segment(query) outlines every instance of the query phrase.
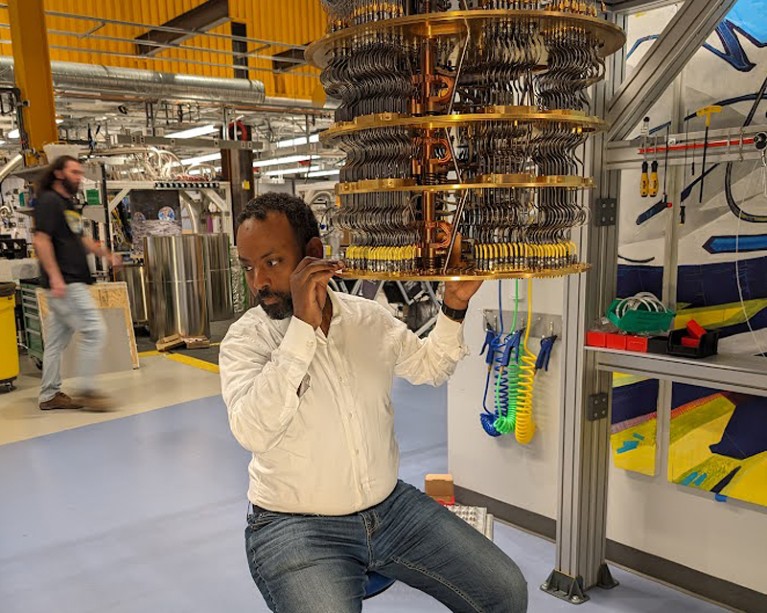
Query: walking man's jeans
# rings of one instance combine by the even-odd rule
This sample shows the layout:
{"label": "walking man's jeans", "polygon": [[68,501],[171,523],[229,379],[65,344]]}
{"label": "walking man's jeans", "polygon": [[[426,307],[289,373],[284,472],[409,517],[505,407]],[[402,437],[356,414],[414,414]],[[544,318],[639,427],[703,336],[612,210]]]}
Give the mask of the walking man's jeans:
{"label": "walking man's jeans", "polygon": [[493,543],[468,524],[415,488],[400,481],[391,495],[377,506],[356,514],[337,517],[294,515],[260,511],[249,515],[245,533],[247,556],[252,576],[271,610],[281,613],[358,613],[362,608],[366,572],[370,570],[400,581],[429,594],[457,613],[524,613],[527,609],[527,584],[517,565]]}
{"label": "walking man's jeans", "polygon": [[47,300],[49,312],[45,323],[46,327],[41,394],[38,400],[42,403],[52,399],[61,389],[61,377],[60,373],[61,357],[76,331],[80,333],[80,340],[75,371],[80,380],[80,392],[84,393],[93,392],[93,377],[97,370],[98,363],[102,358],[102,351],[106,335],[106,328],[102,317],[91,295],[88,284],[77,283],[67,285],[66,295],[62,298],[55,298],[47,290]]}

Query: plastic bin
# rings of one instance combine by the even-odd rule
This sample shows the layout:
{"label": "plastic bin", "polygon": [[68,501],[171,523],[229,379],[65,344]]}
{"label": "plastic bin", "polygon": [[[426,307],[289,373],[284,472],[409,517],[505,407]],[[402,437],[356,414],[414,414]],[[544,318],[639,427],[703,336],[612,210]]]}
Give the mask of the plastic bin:
{"label": "plastic bin", "polygon": [[621,317],[618,316],[616,309],[622,301],[617,299],[611,303],[606,314],[610,322],[623,331],[632,334],[642,333],[665,332],[669,330],[675,317],[675,313],[668,310],[659,312],[646,310],[629,310]]}
{"label": "plastic bin", "polygon": [[15,299],[16,287],[15,283],[0,283],[0,387],[8,391],[14,389],[13,382],[19,375],[19,361],[17,345],[17,337],[15,311]]}

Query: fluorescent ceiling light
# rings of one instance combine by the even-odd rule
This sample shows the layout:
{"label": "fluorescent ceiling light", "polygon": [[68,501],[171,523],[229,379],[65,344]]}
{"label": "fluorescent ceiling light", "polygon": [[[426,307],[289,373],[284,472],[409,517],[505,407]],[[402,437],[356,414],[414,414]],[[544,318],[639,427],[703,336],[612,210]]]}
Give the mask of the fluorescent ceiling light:
{"label": "fluorescent ceiling light", "polygon": [[254,168],[261,168],[284,164],[294,164],[310,160],[312,156],[300,155],[296,155],[290,156],[263,160],[258,160],[253,163]]}
{"label": "fluorescent ceiling light", "polygon": [[201,126],[167,134],[165,137],[185,139],[210,134],[218,131],[218,127],[212,124],[204,126]]}
{"label": "fluorescent ceiling light", "polygon": [[214,153],[205,155],[191,158],[187,158],[180,161],[182,165],[187,166],[208,162],[221,160],[221,153]]}
{"label": "fluorescent ceiling light", "polygon": [[337,169],[333,170],[325,170],[309,172],[306,177],[312,178],[338,175],[340,174],[340,170]]}
{"label": "fluorescent ceiling light", "polygon": [[319,134],[315,134],[310,136],[307,141],[307,137],[302,137],[291,139],[284,140],[277,142],[277,148],[282,148],[294,146],[304,145],[308,143],[317,143],[320,139]]}
{"label": "fluorescent ceiling light", "polygon": [[308,172],[317,171],[321,168],[318,166],[312,166],[310,167],[298,167],[287,169],[276,170],[265,173],[266,177],[280,176],[294,174],[306,173]]}
{"label": "fluorescent ceiling light", "polygon": [[[200,175],[204,172],[203,171],[202,169],[194,169],[187,173],[191,176],[195,176]],[[215,167],[215,171],[220,173],[222,169],[220,168],[222,167]]]}

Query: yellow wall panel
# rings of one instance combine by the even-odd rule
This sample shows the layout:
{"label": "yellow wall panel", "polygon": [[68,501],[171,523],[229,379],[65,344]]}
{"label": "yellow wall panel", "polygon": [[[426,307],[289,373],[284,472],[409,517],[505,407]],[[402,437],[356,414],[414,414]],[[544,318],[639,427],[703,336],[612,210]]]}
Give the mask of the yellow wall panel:
{"label": "yellow wall panel", "polygon": [[[47,16],[51,60],[76,62],[220,77],[234,77],[231,40],[203,35],[184,40],[181,44],[198,47],[202,50],[165,49],[147,58],[130,57],[135,53],[134,43],[104,40],[97,37],[134,38],[145,32],[144,28],[108,23],[88,38],[79,38],[98,24],[94,21]],[[327,22],[318,0],[229,0],[231,20],[247,24],[247,37],[303,45],[323,36]],[[203,3],[197,0],[45,0],[45,10],[153,25],[159,25]],[[268,96],[310,99],[319,87],[317,70],[301,65],[289,73],[277,75],[271,72],[272,62],[267,59],[249,58],[250,78],[264,81]],[[264,46],[257,53],[269,56],[287,49],[280,46]],[[214,33],[229,36],[231,24],[227,23],[210,31]],[[0,54],[10,56],[12,52],[9,43],[1,43]],[[8,11],[0,8],[0,24],[8,24]],[[7,26],[1,39],[11,40]],[[262,46],[249,43],[250,52]]]}

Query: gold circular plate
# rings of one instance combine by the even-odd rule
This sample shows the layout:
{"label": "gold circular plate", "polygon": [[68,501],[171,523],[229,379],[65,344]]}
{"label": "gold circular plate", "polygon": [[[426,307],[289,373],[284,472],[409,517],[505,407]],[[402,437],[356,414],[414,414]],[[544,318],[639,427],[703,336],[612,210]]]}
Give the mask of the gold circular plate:
{"label": "gold circular plate", "polygon": [[581,189],[591,189],[595,186],[593,178],[567,175],[547,176],[537,176],[525,174],[517,175],[484,175],[479,177],[480,181],[475,183],[461,183],[430,185],[416,185],[413,180],[399,179],[391,179],[369,180],[357,182],[338,183],[335,188],[338,196],[356,194],[388,192],[431,193],[476,190],[522,188],[531,189],[558,188]]}
{"label": "gold circular plate", "polygon": [[444,115],[438,116],[412,116],[393,113],[382,113],[357,117],[354,121],[337,123],[320,134],[321,141],[326,143],[343,136],[368,130],[397,127],[404,127],[426,129],[444,129],[491,121],[531,123],[538,122],[556,122],[568,124],[586,131],[593,132],[606,130],[608,126],[607,122],[597,117],[571,110],[563,110],[541,111],[534,107],[519,106],[517,107],[490,107],[486,113]]}
{"label": "gold circular plate", "polygon": [[564,26],[576,28],[590,32],[600,41],[599,54],[604,58],[618,51],[626,43],[626,35],[619,27],[600,18],[563,12],[532,10],[469,10],[413,15],[392,19],[381,20],[347,28],[329,34],[309,46],[304,53],[308,63],[321,69],[327,65],[330,51],[340,44],[346,43],[359,36],[386,31],[410,36],[414,38],[434,38],[464,36],[469,27],[474,39],[485,24],[496,22],[500,19],[537,22],[542,29],[557,28]]}
{"label": "gold circular plate", "polygon": [[444,275],[440,272],[421,271],[405,273],[378,273],[348,269],[341,271],[337,276],[348,279],[391,281],[436,281],[440,282],[449,281],[486,281],[506,279],[551,278],[584,273],[592,267],[587,264],[577,264],[566,268],[534,271],[529,270],[503,271],[491,272],[467,270],[449,270]]}

